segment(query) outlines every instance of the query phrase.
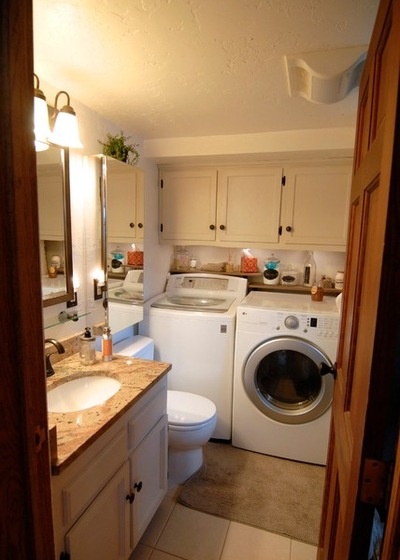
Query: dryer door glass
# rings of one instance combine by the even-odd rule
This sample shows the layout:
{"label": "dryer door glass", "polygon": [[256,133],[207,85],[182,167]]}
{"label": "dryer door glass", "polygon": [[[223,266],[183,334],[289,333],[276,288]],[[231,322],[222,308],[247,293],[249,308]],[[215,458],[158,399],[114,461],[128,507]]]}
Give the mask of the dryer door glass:
{"label": "dryer door glass", "polygon": [[275,405],[284,409],[293,410],[299,410],[306,407],[311,403],[317,399],[321,391],[322,379],[318,367],[315,362],[305,355],[300,352],[289,350],[279,350],[266,355],[259,363],[256,374],[256,384],[263,397]]}
{"label": "dryer door glass", "polygon": [[301,423],[313,420],[325,412],[331,403],[333,390],[333,379],[329,376],[321,377],[321,363],[330,364],[328,357],[318,348],[309,342],[291,337],[280,337],[271,339],[257,347],[250,355],[245,365],[243,377],[246,392],[254,404],[267,416],[284,423]]}

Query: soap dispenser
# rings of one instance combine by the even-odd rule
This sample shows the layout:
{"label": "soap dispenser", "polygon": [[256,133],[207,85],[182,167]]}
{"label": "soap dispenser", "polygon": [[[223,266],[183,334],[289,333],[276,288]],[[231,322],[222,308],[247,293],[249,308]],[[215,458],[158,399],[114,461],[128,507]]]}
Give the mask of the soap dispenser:
{"label": "soap dispenser", "polygon": [[96,363],[96,349],[95,344],[96,338],[91,334],[91,330],[89,327],[85,327],[85,332],[80,338],[80,355],[81,361],[83,365],[90,365]]}

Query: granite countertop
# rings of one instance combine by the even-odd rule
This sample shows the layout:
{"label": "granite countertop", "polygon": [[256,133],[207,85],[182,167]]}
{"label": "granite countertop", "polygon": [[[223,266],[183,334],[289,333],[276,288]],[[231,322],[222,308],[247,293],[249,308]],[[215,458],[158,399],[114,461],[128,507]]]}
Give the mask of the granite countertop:
{"label": "granite countertop", "polygon": [[68,380],[79,378],[86,375],[104,375],[112,377],[121,382],[121,387],[116,394],[100,405],[76,412],[62,413],[48,413],[52,470],[52,474],[59,474],[115,422],[171,369],[171,365],[166,363],[124,356],[114,355],[111,362],[102,362],[101,352],[97,352],[97,363],[89,366],[83,366],[78,353],[54,364],[55,374],[47,379],[47,390],[52,389]]}

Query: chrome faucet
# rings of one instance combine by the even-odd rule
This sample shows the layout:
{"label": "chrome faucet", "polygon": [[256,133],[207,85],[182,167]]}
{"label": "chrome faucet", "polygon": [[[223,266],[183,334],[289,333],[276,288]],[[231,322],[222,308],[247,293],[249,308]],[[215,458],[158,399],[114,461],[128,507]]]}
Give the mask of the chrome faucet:
{"label": "chrome faucet", "polygon": [[[56,348],[58,353],[60,354],[65,353],[65,349],[64,347],[60,342],[53,338],[48,338],[44,340],[45,344],[51,344]],[[51,376],[55,373],[52,365],[50,360],[50,356],[56,352],[45,352],[46,360],[46,373],[47,377]]]}

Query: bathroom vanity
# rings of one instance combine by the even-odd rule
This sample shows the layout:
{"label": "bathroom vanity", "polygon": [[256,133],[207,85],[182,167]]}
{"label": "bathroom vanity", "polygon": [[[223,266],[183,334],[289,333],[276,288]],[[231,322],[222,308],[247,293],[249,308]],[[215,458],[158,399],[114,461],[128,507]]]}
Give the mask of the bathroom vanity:
{"label": "bathroom vanity", "polygon": [[49,425],[51,436],[53,510],[56,558],[60,558],[65,553],[74,560],[86,560],[90,558],[109,560],[128,559],[165,495],[167,491],[167,442],[168,426],[166,409],[167,393],[167,374],[170,364],[120,356],[115,356],[111,362],[103,363],[99,354],[99,361],[91,366],[80,366],[79,356],[75,355],[56,364],[54,368],[56,373],[48,382],[48,391],[74,378],[92,376],[107,376],[117,379],[121,384],[120,389],[103,403],[84,410],[65,412],[49,412]]}

